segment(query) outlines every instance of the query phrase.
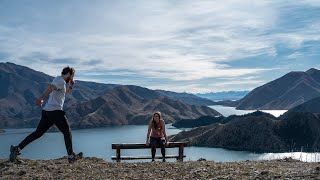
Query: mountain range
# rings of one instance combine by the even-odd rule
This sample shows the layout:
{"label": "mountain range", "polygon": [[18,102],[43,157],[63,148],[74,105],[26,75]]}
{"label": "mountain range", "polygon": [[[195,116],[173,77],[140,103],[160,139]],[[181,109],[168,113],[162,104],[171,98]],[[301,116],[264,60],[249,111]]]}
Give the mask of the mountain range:
{"label": "mountain range", "polygon": [[224,92],[219,92],[201,93],[197,93],[195,94],[196,96],[208,99],[215,101],[219,101],[234,100],[238,100],[242,98],[247,95],[250,91],[222,91]]}
{"label": "mountain range", "polygon": [[[172,141],[188,141],[190,145],[216,147],[238,150],[245,150],[259,152],[285,152],[294,150],[317,151],[320,147],[320,71],[313,68],[305,72],[291,72],[277,79],[255,89],[239,100],[218,102],[236,106],[239,109],[289,109],[288,112],[278,118],[260,111],[240,116],[223,117],[220,113],[206,106],[218,103],[192,94],[158,90],[153,90],[142,87],[131,85],[106,84],[81,81],[76,81],[76,85],[71,94],[66,95],[65,107],[71,128],[95,128],[115,125],[138,124],[148,124],[154,112],[160,111],[166,123],[173,123],[178,127],[188,127],[195,128],[170,137]],[[35,127],[40,119],[41,108],[36,107],[34,102],[51,82],[53,77],[26,67],[10,63],[0,63],[0,128],[18,128]]]}
{"label": "mountain range", "polygon": [[270,114],[259,111],[239,116],[235,115],[227,117],[209,117],[207,116],[201,117],[195,120],[189,119],[177,121],[173,126],[188,128],[195,128],[189,131],[185,131],[171,137],[175,141],[186,141],[190,143],[190,145],[201,146],[217,147],[236,150],[244,150],[258,152],[272,152],[305,151],[317,151],[320,146],[320,97],[318,97],[308,101],[289,110],[284,114],[278,118],[277,118]]}
{"label": "mountain range", "polygon": [[200,97],[193,94],[185,93],[180,93],[169,91],[160,90],[156,90],[156,91],[165,96],[173,98],[188,104],[197,105],[206,106],[215,105],[215,102],[209,99],[204,97]]}
{"label": "mountain range", "polygon": [[[13,128],[18,127],[25,127],[24,122],[39,120],[41,109],[35,106],[35,101],[43,92],[52,81],[53,77],[50,76],[38,71],[33,70],[29,68],[11,63],[0,63],[0,83],[1,87],[0,92],[0,127],[9,127]],[[113,84],[102,84],[90,82],[76,81],[77,88],[66,97],[65,107],[69,107],[72,103],[86,101],[98,97],[102,93],[117,86]],[[35,126],[35,123],[30,126]]]}
{"label": "mountain range", "polygon": [[[108,84],[80,81],[76,81],[76,85],[70,94],[66,95],[65,109],[70,110],[70,121],[73,127],[96,127],[120,124],[146,123],[145,119],[139,120],[140,116],[144,118],[147,116],[147,110],[150,110],[149,114],[159,109],[163,110],[167,107],[172,106],[170,110],[172,114],[168,112],[164,113],[167,116],[168,122],[173,122],[175,118],[185,118],[188,116],[196,118],[203,115],[220,115],[216,111],[206,107],[195,106],[181,102],[172,96],[167,96],[155,91],[136,86],[127,86],[112,84]],[[53,77],[38,71],[33,70],[27,67],[18,65],[11,63],[0,63],[0,128],[12,128],[35,127],[39,120],[41,112],[41,108],[35,106],[35,99],[40,96],[53,79]],[[209,100],[193,97],[197,104],[201,104],[201,100],[206,103]],[[154,94],[151,98],[146,98],[147,94],[133,94],[141,91],[145,93]],[[81,107],[89,108],[80,112]],[[143,107],[144,103],[148,104],[148,107]],[[111,108],[107,112],[105,108]],[[135,108],[147,108],[145,109],[133,109]],[[176,92],[175,96],[180,96]],[[90,111],[90,115],[85,113]],[[157,105],[152,104],[153,101]],[[111,114],[104,114],[109,112]],[[72,119],[73,117],[78,119]]]}
{"label": "mountain range", "polygon": [[304,103],[312,99],[320,96],[320,70],[312,68],[304,72],[291,72],[277,79],[266,84],[256,88],[240,100],[231,102],[231,101],[220,102],[219,104],[234,106],[240,110],[287,110]]}
{"label": "mountain range", "polygon": [[224,123],[223,121],[200,127],[187,131],[183,131],[170,137],[170,141],[183,141],[187,142],[192,146],[203,146],[236,150],[258,152],[279,152],[302,151],[307,151],[316,152],[320,147],[320,114],[307,112],[292,112],[282,119],[276,118],[269,114],[261,112],[257,112],[241,116],[234,116]]}
{"label": "mountain range", "polygon": [[204,106],[189,105],[169,97],[163,95],[155,91],[149,89],[130,85],[132,86],[120,86],[115,88],[103,95],[89,101],[72,105],[67,111],[67,116],[71,119],[71,126],[77,128],[88,128],[112,125],[135,124],[146,124],[152,119],[153,112],[160,111],[166,123],[172,123],[179,119],[192,118],[194,119],[205,115],[216,116],[221,114],[211,108]]}

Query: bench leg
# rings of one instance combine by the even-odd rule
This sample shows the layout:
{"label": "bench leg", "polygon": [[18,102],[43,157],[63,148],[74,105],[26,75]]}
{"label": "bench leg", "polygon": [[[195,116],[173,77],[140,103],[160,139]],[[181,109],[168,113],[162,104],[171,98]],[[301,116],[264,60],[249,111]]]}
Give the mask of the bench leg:
{"label": "bench leg", "polygon": [[181,145],[179,147],[179,161],[183,162],[181,161],[183,161],[184,147],[185,146]]}
{"label": "bench leg", "polygon": [[119,162],[120,162],[121,153],[120,152],[120,148],[117,148],[116,151],[116,161]]}

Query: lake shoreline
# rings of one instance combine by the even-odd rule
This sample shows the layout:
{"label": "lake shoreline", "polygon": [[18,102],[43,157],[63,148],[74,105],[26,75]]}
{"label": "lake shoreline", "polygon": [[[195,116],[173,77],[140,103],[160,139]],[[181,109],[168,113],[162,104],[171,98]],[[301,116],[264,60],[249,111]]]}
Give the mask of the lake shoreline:
{"label": "lake shoreline", "polygon": [[[213,105],[211,106],[206,106],[217,110],[220,114],[221,112],[222,116],[227,117],[231,115],[242,115],[254,112],[255,110],[239,110],[235,109],[235,107],[219,105]],[[144,126],[148,124],[124,124],[122,125],[109,125],[104,127],[86,128],[73,128],[70,130],[86,130],[110,128],[116,127],[133,126]],[[288,110],[258,110],[264,112],[269,113],[277,117],[281,115],[287,111]],[[6,128],[0,129],[0,134],[1,132],[2,129],[5,133],[7,131],[5,130],[24,129],[36,129],[36,127],[30,127],[26,128]],[[59,130],[55,128],[52,128],[47,131],[49,132],[59,132]],[[171,125],[174,123],[168,123],[165,125]],[[183,130],[189,128],[178,128]],[[231,110],[231,114],[230,112]]]}
{"label": "lake shoreline", "polygon": [[[115,151],[111,149],[111,143],[144,143],[146,136],[147,126],[143,125],[131,125],[127,126],[115,127],[110,128],[90,129],[72,130],[74,150],[78,152],[82,151],[86,157],[97,157],[102,158],[107,161],[111,161],[111,156],[115,156]],[[185,161],[194,161],[200,158],[204,158],[208,160],[213,160],[217,162],[234,162],[248,160],[269,160],[290,157],[307,162],[320,162],[320,155],[313,153],[290,152],[284,153],[268,153],[260,154],[243,151],[235,151],[219,148],[192,146],[185,147]],[[31,159],[55,159],[64,156],[66,153],[63,137],[60,132],[50,132],[29,145],[22,152],[21,157]],[[6,159],[5,158],[9,157],[9,151],[10,145],[14,145],[18,144],[29,134],[35,130],[33,129],[8,129],[7,132],[0,134],[0,140],[1,144],[0,149],[0,158]],[[148,155],[150,152],[149,148],[144,150],[134,151],[124,151],[122,155]],[[167,134],[172,135],[181,132],[181,130],[167,125]],[[167,154],[175,155],[177,153],[177,149],[168,149]],[[160,148],[156,152],[160,154]],[[99,140],[100,141],[91,141],[94,139]]]}

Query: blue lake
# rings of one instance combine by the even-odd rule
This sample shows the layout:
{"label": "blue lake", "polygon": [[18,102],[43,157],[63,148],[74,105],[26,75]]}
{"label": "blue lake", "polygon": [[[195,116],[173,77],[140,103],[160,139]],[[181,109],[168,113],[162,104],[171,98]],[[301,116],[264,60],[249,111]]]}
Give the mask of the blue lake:
{"label": "blue lake", "polygon": [[[83,151],[86,157],[96,157],[105,159],[107,161],[112,161],[111,156],[115,155],[115,151],[111,149],[111,143],[143,143],[146,141],[147,125],[125,125],[127,126],[122,126],[94,129],[72,130],[73,140],[73,144],[75,152]],[[251,152],[226,150],[219,148],[195,147],[186,147],[185,152],[186,156],[185,161],[192,160],[199,160],[197,159],[202,158],[219,162],[227,162],[249,160],[267,160],[279,158],[290,157],[308,162],[315,161],[319,162],[320,160],[318,153],[303,153],[299,152],[281,153],[267,153],[259,154]],[[59,132],[48,132],[25,148],[23,149],[21,157],[33,159],[50,159],[59,158],[65,156],[66,152],[64,144],[63,135]],[[0,159],[8,158],[9,154],[9,148],[11,144],[15,145],[19,143],[30,133],[36,129],[5,129],[6,132],[0,134]],[[150,154],[150,149],[144,150],[125,150],[120,153],[123,155],[145,155]],[[233,114],[241,113],[236,110],[231,111],[229,107],[219,107],[220,108],[213,107],[226,116],[226,113]],[[176,134],[182,131],[167,124],[167,134],[170,135]],[[178,154],[178,149],[167,149],[167,154]],[[160,149],[158,149],[156,154],[160,154]]]}
{"label": "blue lake", "polygon": [[[242,115],[254,112],[256,110],[238,110],[234,107],[229,107],[218,105],[214,105],[216,106],[208,106],[216,110],[222,114],[223,116],[227,117],[231,115]],[[261,110],[261,111],[272,114],[273,115],[276,117],[278,117],[288,111],[286,110]]]}

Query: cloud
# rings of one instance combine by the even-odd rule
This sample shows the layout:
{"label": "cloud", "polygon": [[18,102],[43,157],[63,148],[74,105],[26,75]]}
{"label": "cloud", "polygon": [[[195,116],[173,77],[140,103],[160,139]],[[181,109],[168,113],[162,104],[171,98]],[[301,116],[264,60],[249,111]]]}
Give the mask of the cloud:
{"label": "cloud", "polygon": [[254,86],[255,88],[257,84],[261,84],[261,85],[266,82],[262,81],[256,80],[234,80],[232,81],[222,82],[211,84],[210,85],[217,87],[225,87],[227,85],[235,86],[240,85],[245,85],[243,86],[252,85],[256,85]]}
{"label": "cloud", "polygon": [[90,65],[88,66],[93,65],[99,65],[103,63],[103,61],[101,60],[87,60],[89,61],[85,61],[81,62],[81,65]]}
{"label": "cloud", "polygon": [[221,82],[212,83],[205,86],[202,84],[193,83],[187,84],[189,83],[183,84],[168,84],[164,85],[162,84],[149,86],[149,88],[154,89],[159,89],[172,91],[193,93],[198,92],[206,93],[211,92],[229,91],[237,91],[248,90],[252,90],[257,87],[262,85],[267,82],[260,80],[246,80],[240,79],[242,80],[236,80]]}
{"label": "cloud", "polygon": [[61,58],[57,59],[53,59],[52,61],[56,64],[74,64],[78,61],[76,59],[70,58]]}
{"label": "cloud", "polygon": [[303,58],[303,53],[295,52],[291,54],[287,57],[290,59],[296,59]]}
{"label": "cloud", "polygon": [[[66,65],[74,66],[82,79],[88,79],[100,81],[110,78],[115,83],[134,84],[155,87],[152,83],[144,83],[143,79],[167,82],[162,87],[168,86],[181,91],[191,89],[195,90],[222,89],[232,90],[230,85],[240,83],[231,79],[238,77],[252,77],[246,81],[241,81],[249,85],[258,85],[263,81],[257,76],[266,75],[264,81],[271,80],[267,73],[279,64],[269,65],[272,67],[258,66],[249,68],[230,64],[245,59],[259,57],[264,57],[267,65],[268,59],[281,59],[282,50],[288,51],[285,56],[290,59],[299,57],[295,52],[304,53],[301,49],[306,47],[308,42],[320,41],[320,20],[316,18],[319,2],[310,0],[300,1],[249,1],[226,0],[222,2],[212,1],[145,1],[141,0],[136,2],[124,1],[97,1],[93,3],[85,1],[78,2],[68,1],[61,5],[57,3],[37,1],[31,5],[23,4],[15,6],[7,2],[0,11],[0,60],[3,53],[6,60],[38,69],[52,75],[59,73],[61,68]],[[193,83],[211,78],[230,78],[229,82],[208,85],[212,88],[207,88],[208,84],[190,85],[184,83]],[[308,8],[308,17],[302,16],[303,8]],[[170,84],[181,84],[181,87],[175,87]],[[290,17],[295,17],[295,22],[291,22]],[[252,60],[253,65],[260,60]],[[241,84],[240,88],[246,88],[245,84]]]}

